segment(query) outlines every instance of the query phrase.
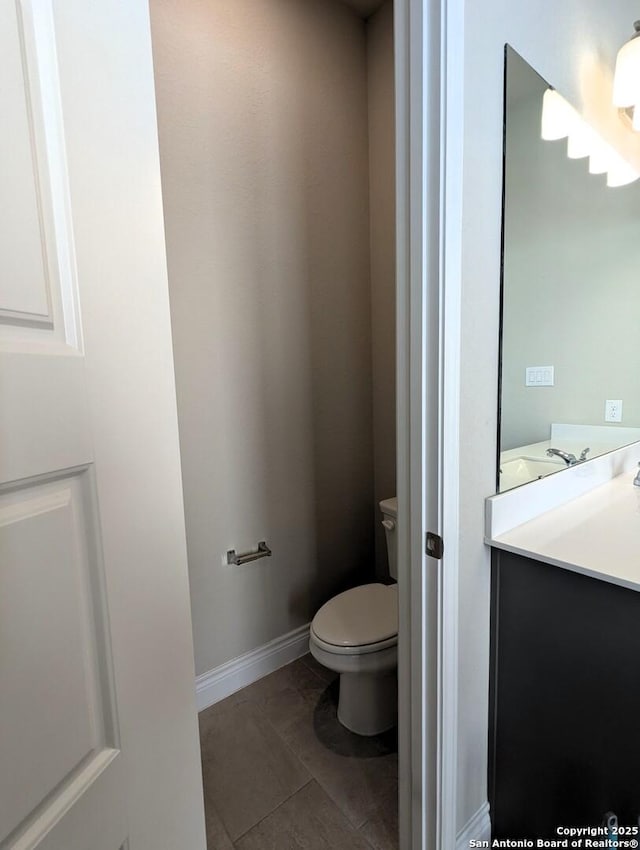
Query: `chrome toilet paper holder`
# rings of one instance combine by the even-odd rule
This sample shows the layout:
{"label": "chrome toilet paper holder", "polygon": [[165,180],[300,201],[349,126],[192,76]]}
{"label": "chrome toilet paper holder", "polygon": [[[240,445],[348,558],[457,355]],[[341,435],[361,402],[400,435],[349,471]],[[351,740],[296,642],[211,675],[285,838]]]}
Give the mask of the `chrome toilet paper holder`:
{"label": "chrome toilet paper holder", "polygon": [[260,541],[257,545],[257,550],[247,552],[238,554],[235,549],[228,550],[226,554],[228,565],[242,565],[258,559],[271,556],[272,552],[265,541]]}

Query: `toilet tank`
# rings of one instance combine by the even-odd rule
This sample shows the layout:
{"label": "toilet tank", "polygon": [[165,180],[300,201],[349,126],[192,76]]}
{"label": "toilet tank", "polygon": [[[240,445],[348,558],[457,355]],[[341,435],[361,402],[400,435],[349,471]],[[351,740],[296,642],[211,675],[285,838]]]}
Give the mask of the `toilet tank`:
{"label": "toilet tank", "polygon": [[379,504],[380,510],[383,516],[382,520],[382,524],[385,530],[389,571],[389,576],[397,580],[397,534],[396,530],[397,518],[397,497],[382,500]]}

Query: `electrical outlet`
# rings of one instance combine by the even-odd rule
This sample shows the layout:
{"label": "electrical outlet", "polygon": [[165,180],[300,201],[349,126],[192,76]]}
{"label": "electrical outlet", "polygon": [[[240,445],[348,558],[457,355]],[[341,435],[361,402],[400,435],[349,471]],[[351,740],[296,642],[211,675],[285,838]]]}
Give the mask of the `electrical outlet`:
{"label": "electrical outlet", "polygon": [[622,400],[606,400],[605,405],[605,422],[622,422],[622,407],[623,403]]}

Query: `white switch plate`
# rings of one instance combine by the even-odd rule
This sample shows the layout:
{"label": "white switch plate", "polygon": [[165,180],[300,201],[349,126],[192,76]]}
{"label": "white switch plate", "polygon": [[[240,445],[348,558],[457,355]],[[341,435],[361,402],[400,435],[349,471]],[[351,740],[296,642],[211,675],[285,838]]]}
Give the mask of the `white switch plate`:
{"label": "white switch plate", "polygon": [[538,387],[545,386],[554,386],[554,366],[534,366],[532,367],[526,367],[526,372],[525,385]]}
{"label": "white switch plate", "polygon": [[622,407],[623,403],[622,400],[606,400],[605,405],[605,422],[622,422]]}

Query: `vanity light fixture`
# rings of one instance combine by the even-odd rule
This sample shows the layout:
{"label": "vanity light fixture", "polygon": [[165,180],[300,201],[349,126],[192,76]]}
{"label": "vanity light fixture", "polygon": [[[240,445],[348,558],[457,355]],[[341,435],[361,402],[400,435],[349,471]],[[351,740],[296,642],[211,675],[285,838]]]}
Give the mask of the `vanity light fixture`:
{"label": "vanity light fixture", "polygon": [[[607,186],[614,187],[625,185],[640,178],[640,173],[632,166],[609,144],[602,139],[599,135],[555,89],[549,88],[544,92],[541,125],[541,138],[550,141],[567,138],[567,157],[574,159],[589,157],[589,172],[593,174],[607,174]],[[640,62],[640,38],[636,43]],[[640,120],[640,107],[636,111]]]}
{"label": "vanity light fixture", "polygon": [[634,26],[634,35],[622,47],[617,54],[613,85],[613,104],[631,118],[634,130],[640,130],[640,88],[640,21],[635,21]]}

